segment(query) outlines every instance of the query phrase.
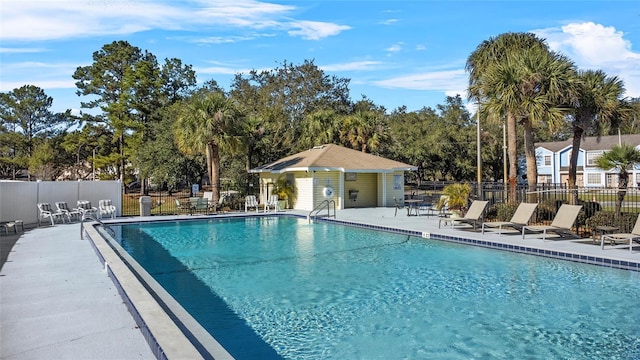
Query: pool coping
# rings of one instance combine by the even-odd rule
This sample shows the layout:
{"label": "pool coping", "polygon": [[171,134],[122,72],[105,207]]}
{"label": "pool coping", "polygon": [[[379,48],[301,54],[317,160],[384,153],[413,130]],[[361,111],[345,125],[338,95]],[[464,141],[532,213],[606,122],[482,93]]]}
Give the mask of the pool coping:
{"label": "pool coping", "polygon": [[[234,359],[231,355],[194,319],[132,258],[114,241],[110,240],[111,235],[105,234],[100,223],[95,222],[84,228],[97,255],[141,330],[153,353],[159,359],[197,359]],[[419,231],[390,226],[369,224],[362,221],[345,220],[319,217],[312,221],[333,223],[367,229],[383,231],[468,245],[584,263],[625,270],[640,271],[640,261],[621,260],[572,252],[546,249],[530,245],[519,245],[452,235],[442,232]],[[298,212],[276,212],[274,213],[240,213],[213,215],[124,218],[104,221],[105,226],[112,225],[185,221],[195,221],[215,219],[262,217],[290,217],[308,219],[305,214]]]}

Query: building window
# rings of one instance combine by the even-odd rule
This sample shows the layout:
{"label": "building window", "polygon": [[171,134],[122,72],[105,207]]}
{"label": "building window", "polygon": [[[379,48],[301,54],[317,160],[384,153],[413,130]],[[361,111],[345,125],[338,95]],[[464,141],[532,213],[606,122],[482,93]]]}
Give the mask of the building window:
{"label": "building window", "polygon": [[588,173],[587,176],[587,185],[601,185],[602,181],[602,177],[600,173]]}
{"label": "building window", "polygon": [[538,175],[538,183],[541,184],[551,184],[552,182],[552,176],[550,175]]}
{"label": "building window", "polygon": [[602,156],[602,152],[587,152],[586,155],[586,166],[595,166],[596,164],[597,159],[601,154]]}
{"label": "building window", "polygon": [[551,157],[552,159],[551,155],[545,155],[544,158],[544,166],[551,166]]}
{"label": "building window", "polygon": [[394,190],[401,190],[403,185],[403,176],[401,175],[393,175],[393,182]]}
{"label": "building window", "polygon": [[618,174],[608,173],[606,175],[606,181],[605,186],[608,187],[617,187],[618,185]]}

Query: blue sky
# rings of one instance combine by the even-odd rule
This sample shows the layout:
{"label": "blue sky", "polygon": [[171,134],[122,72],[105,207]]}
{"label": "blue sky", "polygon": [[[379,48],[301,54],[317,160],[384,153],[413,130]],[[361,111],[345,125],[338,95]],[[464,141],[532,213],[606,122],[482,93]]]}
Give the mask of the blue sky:
{"label": "blue sky", "polygon": [[640,1],[364,1],[321,0],[311,1],[198,0],[193,1],[95,0],[58,1],[0,0],[0,91],[5,92],[26,84],[37,85],[54,98],[53,110],[79,109],[82,98],[77,96],[72,74],[78,66],[91,65],[93,53],[106,44],[118,40],[125,40],[156,55],[161,62],[165,58],[178,58],[194,67],[200,83],[212,79],[227,90],[235,73],[274,68],[285,61],[295,64],[311,59],[328,74],[351,79],[350,94],[355,102],[363,95],[391,110],[404,105],[411,111],[444,103],[445,96],[459,94],[466,98],[467,73],[463,70],[467,57],[482,41],[506,32],[532,32],[547,40],[551,48],[571,58],[580,69],[601,69],[624,80],[628,97],[640,97]]}

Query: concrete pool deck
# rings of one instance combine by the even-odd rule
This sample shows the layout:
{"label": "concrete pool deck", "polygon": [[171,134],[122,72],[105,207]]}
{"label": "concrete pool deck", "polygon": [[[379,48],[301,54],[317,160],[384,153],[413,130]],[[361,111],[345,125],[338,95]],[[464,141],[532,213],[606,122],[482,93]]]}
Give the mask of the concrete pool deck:
{"label": "concrete pool deck", "polygon": [[[154,354],[120,296],[115,286],[88,240],[81,240],[79,223],[28,229],[19,235],[0,271],[0,360],[54,358],[77,359],[154,359]],[[554,241],[537,239],[531,234],[524,240],[518,235],[501,235],[446,228],[438,229],[438,217],[418,216],[407,217],[404,211],[394,217],[394,208],[343,209],[337,213],[337,220],[375,227],[385,227],[441,237],[450,237],[453,242],[462,237],[468,242],[477,241],[476,245],[493,247],[497,244],[505,250],[522,252],[519,247],[545,252],[540,255],[562,258],[556,254],[573,254],[579,258],[608,260],[603,265],[615,263],[624,264],[629,268],[640,268],[640,245],[634,248],[634,252],[624,249],[601,248],[587,239]],[[122,218],[117,221],[195,219],[201,216],[185,216],[174,217]],[[0,239],[6,252],[11,240],[3,235]],[[291,211],[295,215],[306,216],[307,212]]]}

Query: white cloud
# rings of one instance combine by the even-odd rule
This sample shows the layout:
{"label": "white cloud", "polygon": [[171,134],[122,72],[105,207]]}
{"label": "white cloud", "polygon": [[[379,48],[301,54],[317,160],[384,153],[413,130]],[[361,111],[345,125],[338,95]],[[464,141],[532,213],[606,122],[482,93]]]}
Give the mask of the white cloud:
{"label": "white cloud", "polygon": [[415,50],[418,51],[422,51],[426,50],[426,46],[421,44],[417,45],[416,44]]}
{"label": "white cloud", "polygon": [[449,94],[459,93],[464,96],[465,92],[459,89],[466,89],[468,80],[468,77],[463,68],[458,70],[447,70],[412,74],[391,78],[384,80],[374,81],[373,84],[385,88],[397,88],[414,90],[435,91],[442,91]]}
{"label": "white cloud", "polygon": [[164,2],[145,0],[130,1],[122,0],[101,1],[65,0],[37,1],[3,0],[3,9],[0,15],[0,34],[2,40],[31,41],[89,37],[93,36],[130,34],[153,29],[178,30],[201,29],[205,27],[217,28],[225,26],[252,29],[276,29],[288,31],[290,35],[300,36],[305,39],[314,40],[338,34],[342,31],[350,29],[349,26],[317,21],[293,20],[285,17],[297,8],[293,6],[275,4],[251,0],[205,0],[185,2]]}
{"label": "white cloud", "polygon": [[531,31],[539,36],[546,39],[551,49],[560,52],[576,63],[579,69],[600,69],[604,71],[610,76],[617,76],[624,81],[628,96],[640,97],[640,53],[633,51],[631,42],[624,39],[624,33],[611,26],[609,27],[591,22],[582,23],[571,23],[558,28],[541,29]]}
{"label": "white cloud", "polygon": [[31,53],[36,53],[45,52],[48,51],[42,48],[23,48],[17,47],[13,48],[9,47],[0,47],[0,53],[7,54]]}
{"label": "white cloud", "polygon": [[3,80],[0,84],[0,91],[5,92],[11,91],[17,88],[19,88],[25,85],[33,85],[39,87],[43,89],[63,89],[76,88],[75,81],[69,77],[69,79],[65,80],[50,80],[38,79],[30,80],[27,84],[23,81],[5,81]]}
{"label": "white cloud", "polygon": [[321,69],[328,72],[353,71],[371,70],[375,70],[376,66],[382,64],[382,63],[378,61],[358,61],[354,62],[342,63],[336,64],[332,64],[324,65],[320,66]]}
{"label": "white cloud", "polygon": [[398,52],[402,50],[402,47],[403,43],[401,42],[399,43],[394,44],[385,50],[388,52],[393,53]]}
{"label": "white cloud", "polygon": [[288,24],[294,29],[287,32],[293,36],[300,36],[304,39],[309,40],[318,40],[325,37],[336,35],[343,31],[351,29],[349,26],[323,22],[309,21],[295,21]]}
{"label": "white cloud", "polygon": [[387,25],[391,25],[399,21],[398,19],[386,19],[388,20],[381,21],[380,24]]}

